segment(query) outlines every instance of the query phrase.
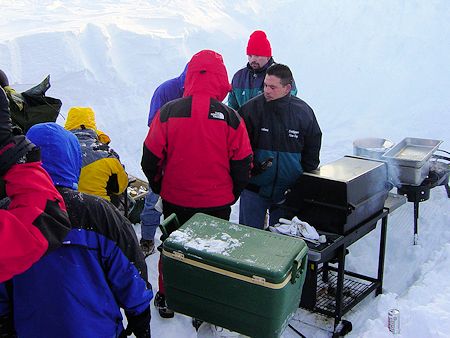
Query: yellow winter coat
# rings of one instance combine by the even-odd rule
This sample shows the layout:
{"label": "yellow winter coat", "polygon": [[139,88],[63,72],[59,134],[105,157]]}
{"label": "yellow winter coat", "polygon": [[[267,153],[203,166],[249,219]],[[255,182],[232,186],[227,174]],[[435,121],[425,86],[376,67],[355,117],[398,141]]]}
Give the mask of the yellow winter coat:
{"label": "yellow winter coat", "polygon": [[65,128],[75,134],[80,143],[82,151],[82,168],[78,185],[78,190],[82,192],[92,194],[110,200],[110,196],[114,194],[118,195],[124,192],[128,185],[128,176],[116,152],[108,146],[110,139],[107,135],[96,129],[95,115],[94,111],[89,107],[71,107],[68,113]]}

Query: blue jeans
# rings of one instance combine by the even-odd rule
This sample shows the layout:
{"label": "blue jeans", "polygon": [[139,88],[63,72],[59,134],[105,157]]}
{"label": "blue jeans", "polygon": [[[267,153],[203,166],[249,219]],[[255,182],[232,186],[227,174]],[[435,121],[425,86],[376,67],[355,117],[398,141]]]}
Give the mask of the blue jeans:
{"label": "blue jeans", "polygon": [[156,230],[160,223],[161,212],[158,211],[154,208],[159,198],[159,195],[152,192],[152,191],[149,187],[149,191],[145,198],[144,206],[140,216],[141,220],[141,231],[142,239],[149,240],[153,240],[155,235]]}
{"label": "blue jeans", "polygon": [[277,223],[280,217],[283,217],[284,211],[280,207],[280,202],[276,203],[269,199],[262,197],[257,193],[246,189],[244,189],[240,196],[239,215],[239,224],[247,225],[256,228],[263,229],[267,210],[269,211],[269,225],[273,225]]}

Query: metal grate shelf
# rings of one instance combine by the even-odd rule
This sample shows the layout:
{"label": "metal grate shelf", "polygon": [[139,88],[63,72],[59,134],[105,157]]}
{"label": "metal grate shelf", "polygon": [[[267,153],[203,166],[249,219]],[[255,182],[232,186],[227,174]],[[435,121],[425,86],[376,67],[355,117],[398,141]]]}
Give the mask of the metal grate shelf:
{"label": "metal grate shelf", "polygon": [[[336,305],[336,289],[338,276],[337,271],[329,269],[328,272],[328,281],[323,281],[323,269],[319,269],[317,277],[317,301],[315,306],[315,310],[320,313],[331,316],[335,315]],[[375,289],[378,285],[375,281],[363,279],[359,274],[358,277],[351,276],[349,272],[345,272],[344,276],[343,291],[343,313],[345,313],[349,310],[365,297],[369,293]]]}

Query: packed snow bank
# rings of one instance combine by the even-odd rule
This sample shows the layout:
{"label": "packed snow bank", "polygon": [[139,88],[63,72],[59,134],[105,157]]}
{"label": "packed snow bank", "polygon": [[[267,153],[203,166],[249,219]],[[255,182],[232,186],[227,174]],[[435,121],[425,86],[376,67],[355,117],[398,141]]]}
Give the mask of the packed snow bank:
{"label": "packed snow bank", "polygon": [[39,82],[47,73],[52,75],[51,94],[63,100],[62,116],[73,105],[91,105],[96,112],[100,127],[111,135],[113,147],[119,152],[131,173],[141,176],[139,161],[142,143],[147,131],[146,121],[149,101],[153,91],[162,81],[179,74],[190,57],[200,49],[213,49],[223,54],[230,76],[246,63],[245,48],[249,34],[257,28],[267,30],[275,59],[292,67],[301,96],[314,108],[324,134],[323,147],[321,158],[323,163],[352,152],[352,141],[357,138],[370,136],[387,138],[397,142],[408,136],[445,140],[444,147],[450,148],[450,139],[447,126],[450,113],[450,97],[446,91],[450,86],[450,69],[448,62],[450,31],[448,16],[449,4],[445,1],[422,3],[380,1],[368,3],[358,3],[348,0],[336,3],[309,1],[260,2],[256,1],[123,1],[119,4],[109,1],[90,2],[34,1],[13,2],[3,6],[0,27],[0,65],[9,75],[13,84],[21,87]]}

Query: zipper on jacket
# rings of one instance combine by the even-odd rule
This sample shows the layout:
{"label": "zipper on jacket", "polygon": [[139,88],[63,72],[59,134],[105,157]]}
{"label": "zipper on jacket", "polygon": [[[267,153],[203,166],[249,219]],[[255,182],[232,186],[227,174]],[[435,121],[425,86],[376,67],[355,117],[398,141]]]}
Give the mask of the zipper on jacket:
{"label": "zipper on jacket", "polygon": [[[276,131],[278,134],[277,142],[273,144],[272,145],[273,148],[276,144],[280,145],[281,144],[282,134],[280,131],[282,131],[280,125],[281,127],[281,123],[279,123],[281,119],[277,110],[276,109],[273,113],[272,117],[272,121],[275,121],[275,118],[277,123],[274,123],[271,125],[275,125],[277,130]],[[274,196],[275,187],[277,182],[279,170],[279,150],[277,150],[276,152],[275,150],[276,156],[277,165],[276,163],[275,173],[270,196],[272,200]],[[277,109],[277,107],[274,108]]]}

